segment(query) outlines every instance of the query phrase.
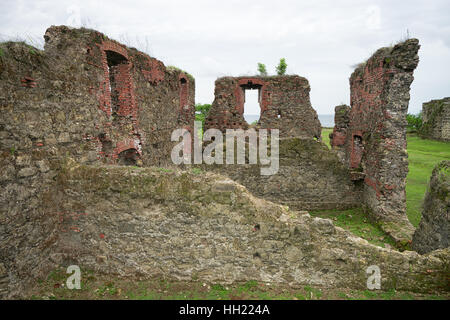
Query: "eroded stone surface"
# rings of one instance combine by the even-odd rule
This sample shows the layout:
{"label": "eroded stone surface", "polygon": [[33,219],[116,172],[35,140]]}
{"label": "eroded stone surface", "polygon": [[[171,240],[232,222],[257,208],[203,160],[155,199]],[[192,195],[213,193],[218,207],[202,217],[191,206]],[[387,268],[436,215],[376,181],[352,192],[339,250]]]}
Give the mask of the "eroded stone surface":
{"label": "eroded stone surface", "polygon": [[362,192],[362,184],[358,181],[353,181],[350,172],[339,160],[337,156],[322,143],[312,139],[286,138],[279,141],[279,171],[272,175],[261,175],[261,168],[269,166],[260,164],[230,165],[205,165],[201,167],[205,170],[214,170],[233,179],[243,185],[251,192],[257,196],[273,202],[285,205],[297,210],[312,210],[347,209],[361,206]]}
{"label": "eroded stone surface", "polygon": [[258,128],[280,129],[280,137],[304,137],[321,139],[321,125],[316,112],[311,106],[309,94],[310,86],[307,79],[296,75],[291,76],[251,77],[225,77],[217,79],[215,83],[215,98],[205,121],[206,129],[213,128],[221,130],[240,128],[247,129],[248,125],[243,116],[244,112],[245,94],[245,89],[258,89],[259,95],[259,102],[261,110]]}

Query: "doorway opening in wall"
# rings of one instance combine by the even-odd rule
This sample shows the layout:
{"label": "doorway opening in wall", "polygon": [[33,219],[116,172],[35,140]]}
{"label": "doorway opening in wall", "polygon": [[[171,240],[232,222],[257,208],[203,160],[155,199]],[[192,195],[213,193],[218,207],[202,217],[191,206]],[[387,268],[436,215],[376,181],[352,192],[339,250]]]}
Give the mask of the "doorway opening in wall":
{"label": "doorway opening in wall", "polygon": [[244,118],[249,125],[255,125],[259,123],[260,116],[261,110],[260,104],[261,98],[261,91],[260,87],[256,86],[243,86],[244,96]]}

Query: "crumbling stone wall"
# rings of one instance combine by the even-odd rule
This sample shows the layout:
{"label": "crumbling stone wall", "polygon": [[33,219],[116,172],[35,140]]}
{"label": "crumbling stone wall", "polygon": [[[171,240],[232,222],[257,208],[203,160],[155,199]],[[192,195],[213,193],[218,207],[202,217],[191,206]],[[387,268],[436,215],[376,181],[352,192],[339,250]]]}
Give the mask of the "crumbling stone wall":
{"label": "crumbling stone wall", "polygon": [[217,79],[215,83],[215,98],[205,121],[205,129],[213,128],[221,130],[242,128],[247,130],[248,126],[243,116],[244,112],[245,94],[245,89],[259,89],[259,101],[261,110],[259,124],[259,128],[280,129],[280,137],[296,137],[321,138],[321,125],[316,112],[311,105],[309,95],[310,87],[307,79],[296,75],[291,76],[251,77],[225,77]]}
{"label": "crumbling stone wall", "polygon": [[426,138],[439,140],[446,141],[450,141],[450,97],[449,97],[438,100],[432,100],[423,104],[422,110],[423,122],[422,127],[420,131],[421,136]]}
{"label": "crumbling stone wall", "polygon": [[256,128],[279,129],[280,143],[280,168],[276,174],[269,176],[260,175],[261,164],[234,165],[202,166],[207,170],[214,170],[221,173],[246,186],[251,192],[260,197],[298,209],[312,210],[319,209],[345,209],[360,206],[361,185],[353,181],[348,171],[328,149],[324,144],[314,139],[321,140],[321,126],[316,112],[311,106],[309,95],[310,87],[306,78],[295,76],[255,77],[226,77],[217,79],[215,83],[215,99],[205,121],[205,129],[213,128],[218,129],[225,133],[227,129],[248,129],[248,125],[244,119],[244,102],[246,89],[258,89],[261,111],[259,122]]}
{"label": "crumbling stone wall", "polygon": [[174,69],[166,69],[163,63],[145,54],[111,40],[96,30],[49,27],[45,35],[45,49],[41,51],[23,43],[8,42],[0,44],[0,272],[0,292],[7,289],[9,296],[19,292],[29,279],[37,277],[52,265],[49,259],[52,247],[57,243],[60,233],[56,227],[62,213],[50,185],[61,170],[61,160],[84,164],[127,164],[162,165],[170,162],[170,154],[173,144],[170,140],[171,130],[181,127],[192,128],[194,118],[194,80],[184,72]]}
{"label": "crumbling stone wall", "polygon": [[[351,100],[351,108],[347,127],[339,123],[334,130],[332,142],[333,148],[345,148],[344,162],[349,168],[363,173],[364,185],[363,202],[374,219],[379,220],[382,227],[396,239],[410,239],[414,230],[406,216],[406,208],[405,189],[408,166],[406,146],[406,116],[408,108],[410,86],[413,80],[413,72],[418,63],[419,59],[417,54],[420,46],[417,39],[409,39],[392,47],[379,49],[363,64],[356,68],[350,78]],[[342,135],[346,131],[344,144]]]}
{"label": "crumbling stone wall", "polygon": [[412,248],[421,254],[429,252],[437,249],[449,247],[450,219],[450,161],[443,161],[434,167],[430,180],[428,190],[425,196],[422,214],[422,218],[419,225],[414,234],[412,244]]}
{"label": "crumbling stone wall", "polygon": [[412,251],[400,252],[372,245],[344,230],[334,226],[331,220],[310,217],[306,212],[298,212],[253,196],[241,185],[222,176],[210,173],[200,175],[184,171],[162,172],[154,168],[114,167],[102,168],[76,165],[69,166],[59,181],[63,183],[65,196],[61,202],[64,219],[57,226],[64,231],[52,254],[52,261],[59,265],[77,264],[84,268],[105,274],[131,278],[162,277],[181,280],[197,279],[201,281],[228,283],[252,280],[273,284],[282,283],[297,287],[307,285],[354,288],[365,290],[367,281],[366,268],[371,265],[377,265],[381,270],[381,289],[411,290],[424,292],[445,289],[449,254],[447,249],[422,256]]}
{"label": "crumbling stone wall", "polygon": [[[177,69],[167,69],[162,62],[132,48],[128,48],[98,32],[83,29],[77,30],[60,27],[51,27],[46,32],[46,51],[56,51],[58,55],[79,54],[91,76],[96,76],[95,83],[89,83],[90,94],[97,96],[99,108],[106,114],[106,121],[99,121],[96,125],[101,132],[95,136],[84,137],[93,142],[102,160],[107,163],[135,163],[138,158],[146,165],[166,165],[170,163],[170,153],[174,144],[170,142],[170,133],[181,126],[192,130],[195,110],[194,105],[195,83],[192,77]],[[67,47],[67,42],[72,45],[75,41],[80,51],[73,53],[74,45]]]}
{"label": "crumbling stone wall", "polygon": [[291,138],[279,140],[279,171],[273,175],[261,175],[261,167],[267,167],[267,165],[258,164],[232,165],[202,165],[203,170],[214,170],[242,184],[251,192],[257,196],[275,203],[286,205],[295,210],[314,210],[347,209],[361,206],[362,184],[358,181],[353,181],[351,173],[323,143],[310,139]]}

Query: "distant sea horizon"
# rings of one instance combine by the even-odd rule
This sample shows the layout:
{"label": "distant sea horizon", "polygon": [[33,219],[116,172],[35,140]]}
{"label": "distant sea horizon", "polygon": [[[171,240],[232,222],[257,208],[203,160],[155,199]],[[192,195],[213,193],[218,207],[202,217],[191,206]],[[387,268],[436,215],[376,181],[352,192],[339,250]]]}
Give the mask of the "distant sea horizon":
{"label": "distant sea horizon", "polygon": [[[332,114],[318,114],[318,117],[322,127],[334,127],[334,115]],[[250,124],[255,121],[258,121],[260,116],[255,114],[244,114],[244,119],[245,117],[246,122]]]}

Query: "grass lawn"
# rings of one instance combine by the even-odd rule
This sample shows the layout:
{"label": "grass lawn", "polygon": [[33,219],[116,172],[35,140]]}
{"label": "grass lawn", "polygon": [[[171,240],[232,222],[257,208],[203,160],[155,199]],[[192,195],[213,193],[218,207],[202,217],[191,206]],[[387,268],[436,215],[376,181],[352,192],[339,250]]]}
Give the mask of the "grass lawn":
{"label": "grass lawn", "polygon": [[407,138],[407,145],[409,164],[409,172],[407,178],[406,194],[407,198],[407,215],[412,224],[417,227],[421,218],[421,209],[423,200],[432,171],[436,164],[443,160],[450,160],[450,143],[442,142],[431,140],[423,139],[414,134],[409,134]]}

